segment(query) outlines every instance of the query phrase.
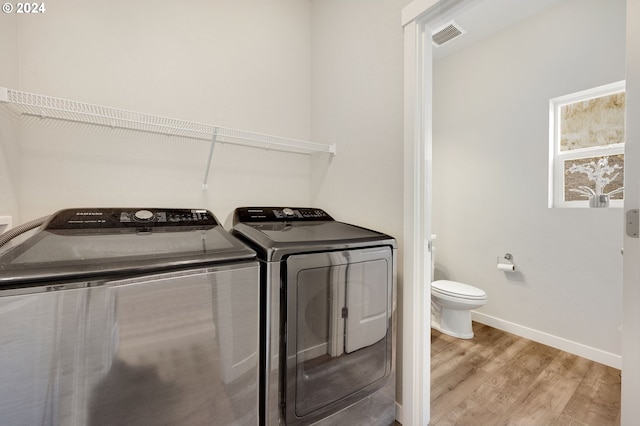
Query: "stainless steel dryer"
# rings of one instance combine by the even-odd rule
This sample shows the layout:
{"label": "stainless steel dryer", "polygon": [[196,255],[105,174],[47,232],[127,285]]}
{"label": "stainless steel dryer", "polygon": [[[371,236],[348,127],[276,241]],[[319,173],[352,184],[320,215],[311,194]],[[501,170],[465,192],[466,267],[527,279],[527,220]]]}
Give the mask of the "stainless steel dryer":
{"label": "stainless steel dryer", "polygon": [[323,210],[307,208],[250,207],[236,209],[233,216],[233,234],[255,249],[262,264],[262,323],[261,336],[263,356],[261,409],[268,425],[329,424],[372,425],[389,425],[395,421],[395,347],[396,241],[390,236],[356,226],[336,221]]}
{"label": "stainless steel dryer", "polygon": [[160,209],[87,209],[62,210],[51,217],[34,235],[0,255],[0,420],[6,425],[254,425],[258,424],[259,346],[259,265],[254,251],[227,233],[208,210]]}

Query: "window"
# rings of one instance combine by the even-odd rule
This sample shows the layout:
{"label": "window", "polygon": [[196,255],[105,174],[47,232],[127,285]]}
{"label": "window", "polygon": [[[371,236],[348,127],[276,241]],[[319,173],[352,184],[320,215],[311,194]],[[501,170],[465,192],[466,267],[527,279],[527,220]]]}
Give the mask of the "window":
{"label": "window", "polygon": [[623,202],[625,122],[625,81],[611,84],[550,100],[550,207],[587,207],[622,206]]}

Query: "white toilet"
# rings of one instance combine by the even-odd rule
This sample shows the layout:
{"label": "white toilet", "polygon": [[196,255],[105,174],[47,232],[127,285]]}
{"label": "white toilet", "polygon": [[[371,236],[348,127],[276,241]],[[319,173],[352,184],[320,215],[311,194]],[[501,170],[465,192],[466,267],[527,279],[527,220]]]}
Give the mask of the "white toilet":
{"label": "white toilet", "polygon": [[445,334],[455,337],[465,339],[470,339],[474,336],[472,328],[471,314],[470,310],[479,308],[487,303],[487,296],[485,291],[470,285],[454,281],[446,280],[439,280],[431,282],[431,298],[432,302],[431,313],[431,327]]}
{"label": "white toilet", "polygon": [[[432,243],[431,251],[431,327],[445,334],[462,339],[470,339],[474,337],[470,310],[479,308],[487,303],[487,296],[485,291],[470,285],[450,280],[434,280],[435,270],[435,249]],[[436,239],[436,235],[431,235],[431,243]]]}

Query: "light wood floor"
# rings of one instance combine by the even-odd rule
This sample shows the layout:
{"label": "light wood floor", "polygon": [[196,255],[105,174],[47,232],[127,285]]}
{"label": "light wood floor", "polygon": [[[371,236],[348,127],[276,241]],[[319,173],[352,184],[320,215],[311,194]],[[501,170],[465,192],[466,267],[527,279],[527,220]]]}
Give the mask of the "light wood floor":
{"label": "light wood floor", "polygon": [[433,330],[431,337],[431,426],[454,425],[539,425],[543,426],[562,425],[587,425],[600,426],[620,424],[620,371],[610,367],[474,322],[473,326],[475,337],[469,340],[456,339]]}

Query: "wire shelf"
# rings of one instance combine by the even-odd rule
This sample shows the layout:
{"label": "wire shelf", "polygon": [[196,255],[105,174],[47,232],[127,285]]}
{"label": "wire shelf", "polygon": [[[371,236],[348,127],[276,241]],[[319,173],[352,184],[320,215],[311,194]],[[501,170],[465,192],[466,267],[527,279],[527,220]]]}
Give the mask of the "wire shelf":
{"label": "wire shelf", "polygon": [[203,188],[207,188],[208,176],[215,144],[225,143],[250,147],[303,154],[327,153],[335,155],[336,151],[335,144],[329,145],[229,128],[126,110],[52,97],[0,87],[0,102],[12,104],[20,114],[103,126],[183,137],[208,141],[212,143],[206,167]]}

